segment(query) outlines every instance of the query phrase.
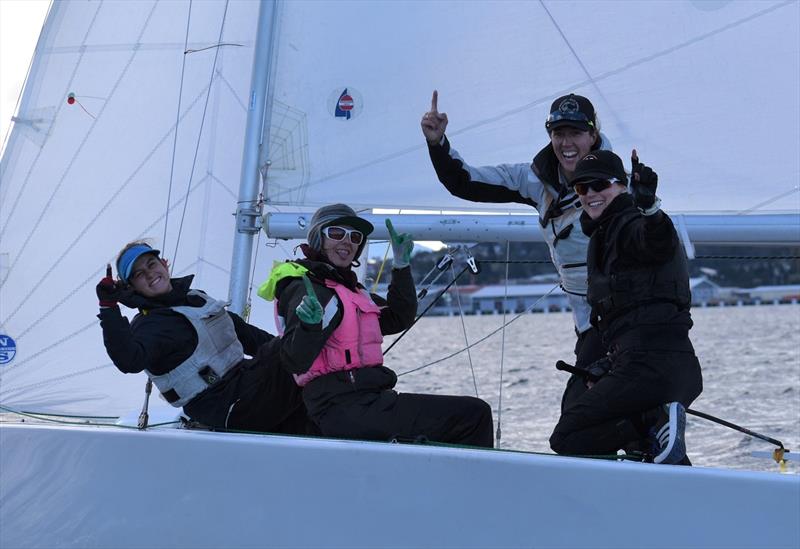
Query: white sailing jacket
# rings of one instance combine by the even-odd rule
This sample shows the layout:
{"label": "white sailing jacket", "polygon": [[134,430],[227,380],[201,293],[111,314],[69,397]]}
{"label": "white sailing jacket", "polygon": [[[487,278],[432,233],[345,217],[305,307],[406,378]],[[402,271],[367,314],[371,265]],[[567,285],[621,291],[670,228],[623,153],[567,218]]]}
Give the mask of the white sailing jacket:
{"label": "white sailing jacket", "polygon": [[[540,229],[549,248],[552,260],[559,274],[562,288],[567,293],[576,328],[580,333],[590,328],[590,308],[586,300],[587,284],[587,272],[586,263],[589,238],[581,230],[579,219],[583,210],[577,196],[558,170],[559,185],[545,183],[535,172],[533,164],[525,163],[475,167],[468,164],[449,143],[445,136],[440,145],[429,147],[431,158],[438,177],[453,195],[472,201],[499,203],[515,202],[527,204],[535,208],[539,216]],[[611,149],[608,139],[601,133],[600,149]]]}

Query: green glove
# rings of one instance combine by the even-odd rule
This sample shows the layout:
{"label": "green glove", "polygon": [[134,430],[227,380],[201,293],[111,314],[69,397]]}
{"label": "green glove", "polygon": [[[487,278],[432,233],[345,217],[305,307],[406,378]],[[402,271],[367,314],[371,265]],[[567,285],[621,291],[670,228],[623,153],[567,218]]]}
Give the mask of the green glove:
{"label": "green glove", "polygon": [[296,307],[295,311],[299,319],[305,324],[317,324],[321,322],[323,314],[323,309],[314,291],[312,284],[305,274],[301,277],[304,283],[307,295],[304,296],[300,304]]}
{"label": "green glove", "polygon": [[409,266],[412,250],[413,252],[414,244],[411,234],[405,233],[398,235],[394,229],[390,219],[386,219],[386,225],[389,232],[393,256],[393,268],[398,269]]}

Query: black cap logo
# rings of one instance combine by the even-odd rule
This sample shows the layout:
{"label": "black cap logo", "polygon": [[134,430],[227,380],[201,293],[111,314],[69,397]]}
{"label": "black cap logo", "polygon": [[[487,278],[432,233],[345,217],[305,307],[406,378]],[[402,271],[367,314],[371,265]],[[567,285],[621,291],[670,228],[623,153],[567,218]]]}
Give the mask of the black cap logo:
{"label": "black cap logo", "polygon": [[569,97],[562,101],[559,105],[558,110],[562,113],[576,113],[580,111],[579,103],[574,99]]}

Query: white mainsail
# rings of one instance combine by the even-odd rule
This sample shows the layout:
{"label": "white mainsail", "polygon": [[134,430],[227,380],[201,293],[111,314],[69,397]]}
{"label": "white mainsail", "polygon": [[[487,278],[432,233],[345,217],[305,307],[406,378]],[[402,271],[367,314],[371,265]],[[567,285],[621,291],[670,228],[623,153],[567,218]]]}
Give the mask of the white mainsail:
{"label": "white mainsail", "polygon": [[[450,196],[434,177],[418,122],[429,106],[432,89],[439,89],[439,109],[449,115],[448,137],[464,158],[473,165],[528,162],[548,140],[543,126],[552,100],[570,91],[592,98],[603,130],[624,160],[633,148],[660,173],[659,194],[669,212],[800,212],[800,145],[800,49],[798,45],[799,4],[793,1],[501,2],[288,2],[282,5],[276,54],[268,194],[270,205],[319,205],[339,201],[362,207],[531,211],[526,205],[476,205]],[[346,92],[353,100],[348,116],[335,116],[336,99]]]}

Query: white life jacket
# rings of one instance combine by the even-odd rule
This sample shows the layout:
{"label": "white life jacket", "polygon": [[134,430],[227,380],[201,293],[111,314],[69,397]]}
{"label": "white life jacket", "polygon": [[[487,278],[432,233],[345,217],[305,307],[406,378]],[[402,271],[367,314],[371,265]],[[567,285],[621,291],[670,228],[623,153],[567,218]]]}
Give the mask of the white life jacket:
{"label": "white life jacket", "polygon": [[168,402],[175,407],[182,407],[207,388],[215,383],[244,358],[243,348],[237,337],[233,322],[225,308],[226,302],[215,300],[203,292],[192,289],[187,294],[201,297],[206,301],[202,307],[180,306],[171,307],[172,310],[184,316],[192,325],[197,335],[198,344],[191,356],[175,368],[163,375],[155,375],[147,370],[147,374]]}

